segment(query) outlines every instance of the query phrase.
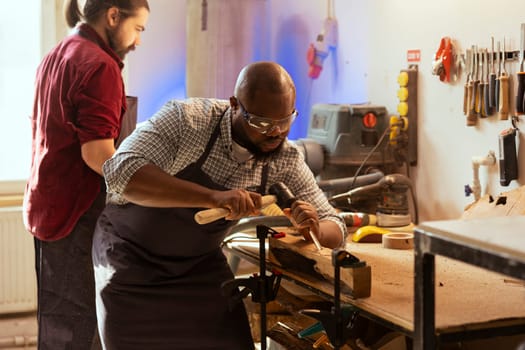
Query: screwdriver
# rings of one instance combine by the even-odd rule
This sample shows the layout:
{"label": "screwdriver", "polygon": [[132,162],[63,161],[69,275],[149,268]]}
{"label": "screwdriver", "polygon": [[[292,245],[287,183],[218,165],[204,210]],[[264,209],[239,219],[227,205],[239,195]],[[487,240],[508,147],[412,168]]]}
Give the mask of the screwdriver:
{"label": "screwdriver", "polygon": [[483,50],[483,59],[484,65],[482,65],[482,80],[480,84],[480,89],[482,92],[482,102],[479,102],[482,104],[481,108],[481,116],[482,118],[490,116],[492,113],[492,109],[490,106],[489,96],[490,96],[488,77],[489,66],[488,65],[488,49]]}
{"label": "screwdriver", "polygon": [[485,88],[486,82],[485,84],[484,65],[484,53],[483,55],[484,50],[480,49],[478,52],[478,67],[480,76],[476,99],[476,113],[478,117],[486,117],[484,103]]}
{"label": "screwdriver", "polygon": [[477,121],[476,106],[477,88],[479,84],[478,75],[477,59],[477,55],[478,51],[476,46],[473,46],[472,72],[472,77],[471,82],[468,87],[469,91],[470,100],[469,105],[469,109],[467,117],[467,126],[475,126]]}
{"label": "screwdriver", "polygon": [[522,115],[525,110],[525,75],[524,66],[525,34],[525,23],[521,23],[521,36],[519,56],[520,62],[520,68],[518,73],[517,71],[517,79],[518,83],[516,99],[516,109],[517,115]]}
{"label": "screwdriver", "polygon": [[500,82],[499,91],[499,120],[507,120],[509,115],[509,76],[506,71],[505,66],[506,53],[505,38],[503,40],[502,70],[501,75],[499,78]]}
{"label": "screwdriver", "polygon": [[491,70],[490,74],[488,78],[489,90],[489,100],[490,112],[487,112],[488,115],[492,115],[495,108],[497,108],[496,98],[495,93],[496,76],[494,62],[494,37],[491,37],[491,45],[490,62]]}
{"label": "screwdriver", "polygon": [[501,66],[501,50],[500,43],[498,40],[497,45],[497,63],[498,67],[496,79],[495,84],[495,90],[494,94],[495,98],[495,109],[499,111],[499,102],[500,86]]}
{"label": "screwdriver", "polygon": [[464,115],[467,116],[470,109],[470,102],[469,87],[471,83],[472,78],[471,75],[472,65],[471,61],[472,57],[472,51],[468,49],[466,51],[466,70],[467,74],[466,81],[464,86],[464,90],[463,111]]}

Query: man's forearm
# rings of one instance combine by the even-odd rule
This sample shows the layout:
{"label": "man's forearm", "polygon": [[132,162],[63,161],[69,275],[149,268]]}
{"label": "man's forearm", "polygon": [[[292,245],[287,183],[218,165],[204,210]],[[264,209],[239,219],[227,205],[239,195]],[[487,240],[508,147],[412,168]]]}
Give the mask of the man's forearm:
{"label": "man's forearm", "polygon": [[211,190],[197,184],[174,177],[152,164],[147,164],[139,169],[131,178],[124,191],[123,195],[126,199],[139,205],[155,207],[212,207],[210,200]]}

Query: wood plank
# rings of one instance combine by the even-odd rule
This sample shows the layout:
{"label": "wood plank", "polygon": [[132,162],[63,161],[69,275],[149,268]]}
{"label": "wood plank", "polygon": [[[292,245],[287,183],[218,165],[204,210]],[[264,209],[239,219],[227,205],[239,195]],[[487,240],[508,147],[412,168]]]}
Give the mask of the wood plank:
{"label": "wood plank", "polygon": [[487,194],[469,205],[462,214],[461,219],[485,218],[490,217],[525,215],[525,186],[520,187],[509,191],[502,192],[498,196],[494,196]]}
{"label": "wood plank", "polygon": [[[302,236],[298,236],[288,233],[285,237],[279,238],[270,238],[269,243],[269,258],[272,263],[279,265],[286,269],[313,276],[323,278],[333,283],[335,271],[332,261],[332,250],[327,248],[318,251],[313,243],[305,241]],[[365,298],[370,296],[371,290],[371,266],[365,265],[366,266],[342,268],[340,270],[340,277],[344,291],[354,298]]]}

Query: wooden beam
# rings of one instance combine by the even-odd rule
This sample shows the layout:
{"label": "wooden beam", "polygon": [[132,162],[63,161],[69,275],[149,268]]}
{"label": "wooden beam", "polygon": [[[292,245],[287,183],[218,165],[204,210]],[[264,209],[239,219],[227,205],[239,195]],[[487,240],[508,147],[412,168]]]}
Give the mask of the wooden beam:
{"label": "wooden beam", "polygon": [[[322,279],[334,283],[334,267],[332,263],[332,250],[328,248],[323,248],[319,252],[314,244],[304,240],[302,236],[296,236],[289,233],[285,237],[279,238],[270,238],[269,243],[270,243],[269,258],[271,262],[281,267],[285,270],[311,277],[307,280],[311,282],[313,287],[315,287],[316,281]],[[350,295],[354,298],[365,298],[370,296],[371,292],[371,267],[366,265],[358,267],[341,268],[340,272],[341,286],[341,291]]]}

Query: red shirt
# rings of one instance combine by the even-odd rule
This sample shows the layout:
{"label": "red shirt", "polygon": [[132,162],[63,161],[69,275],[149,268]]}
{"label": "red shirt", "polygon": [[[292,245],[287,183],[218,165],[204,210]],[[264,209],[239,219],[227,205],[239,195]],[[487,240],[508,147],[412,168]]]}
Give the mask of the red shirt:
{"label": "red shirt", "polygon": [[26,187],[24,199],[24,221],[27,229],[40,240],[55,240],[65,237],[71,232],[79,218],[91,205],[101,190],[102,177],[86,165],[81,156],[81,145],[89,141],[100,139],[117,138],[120,132],[121,120],[126,108],[126,99],[121,72],[123,65],[121,60],[114,52],[88,24],[82,24],[76,33],[66,38],[47,54],[38,68],[36,79],[34,107],[32,118],[32,157],[30,174]]}

